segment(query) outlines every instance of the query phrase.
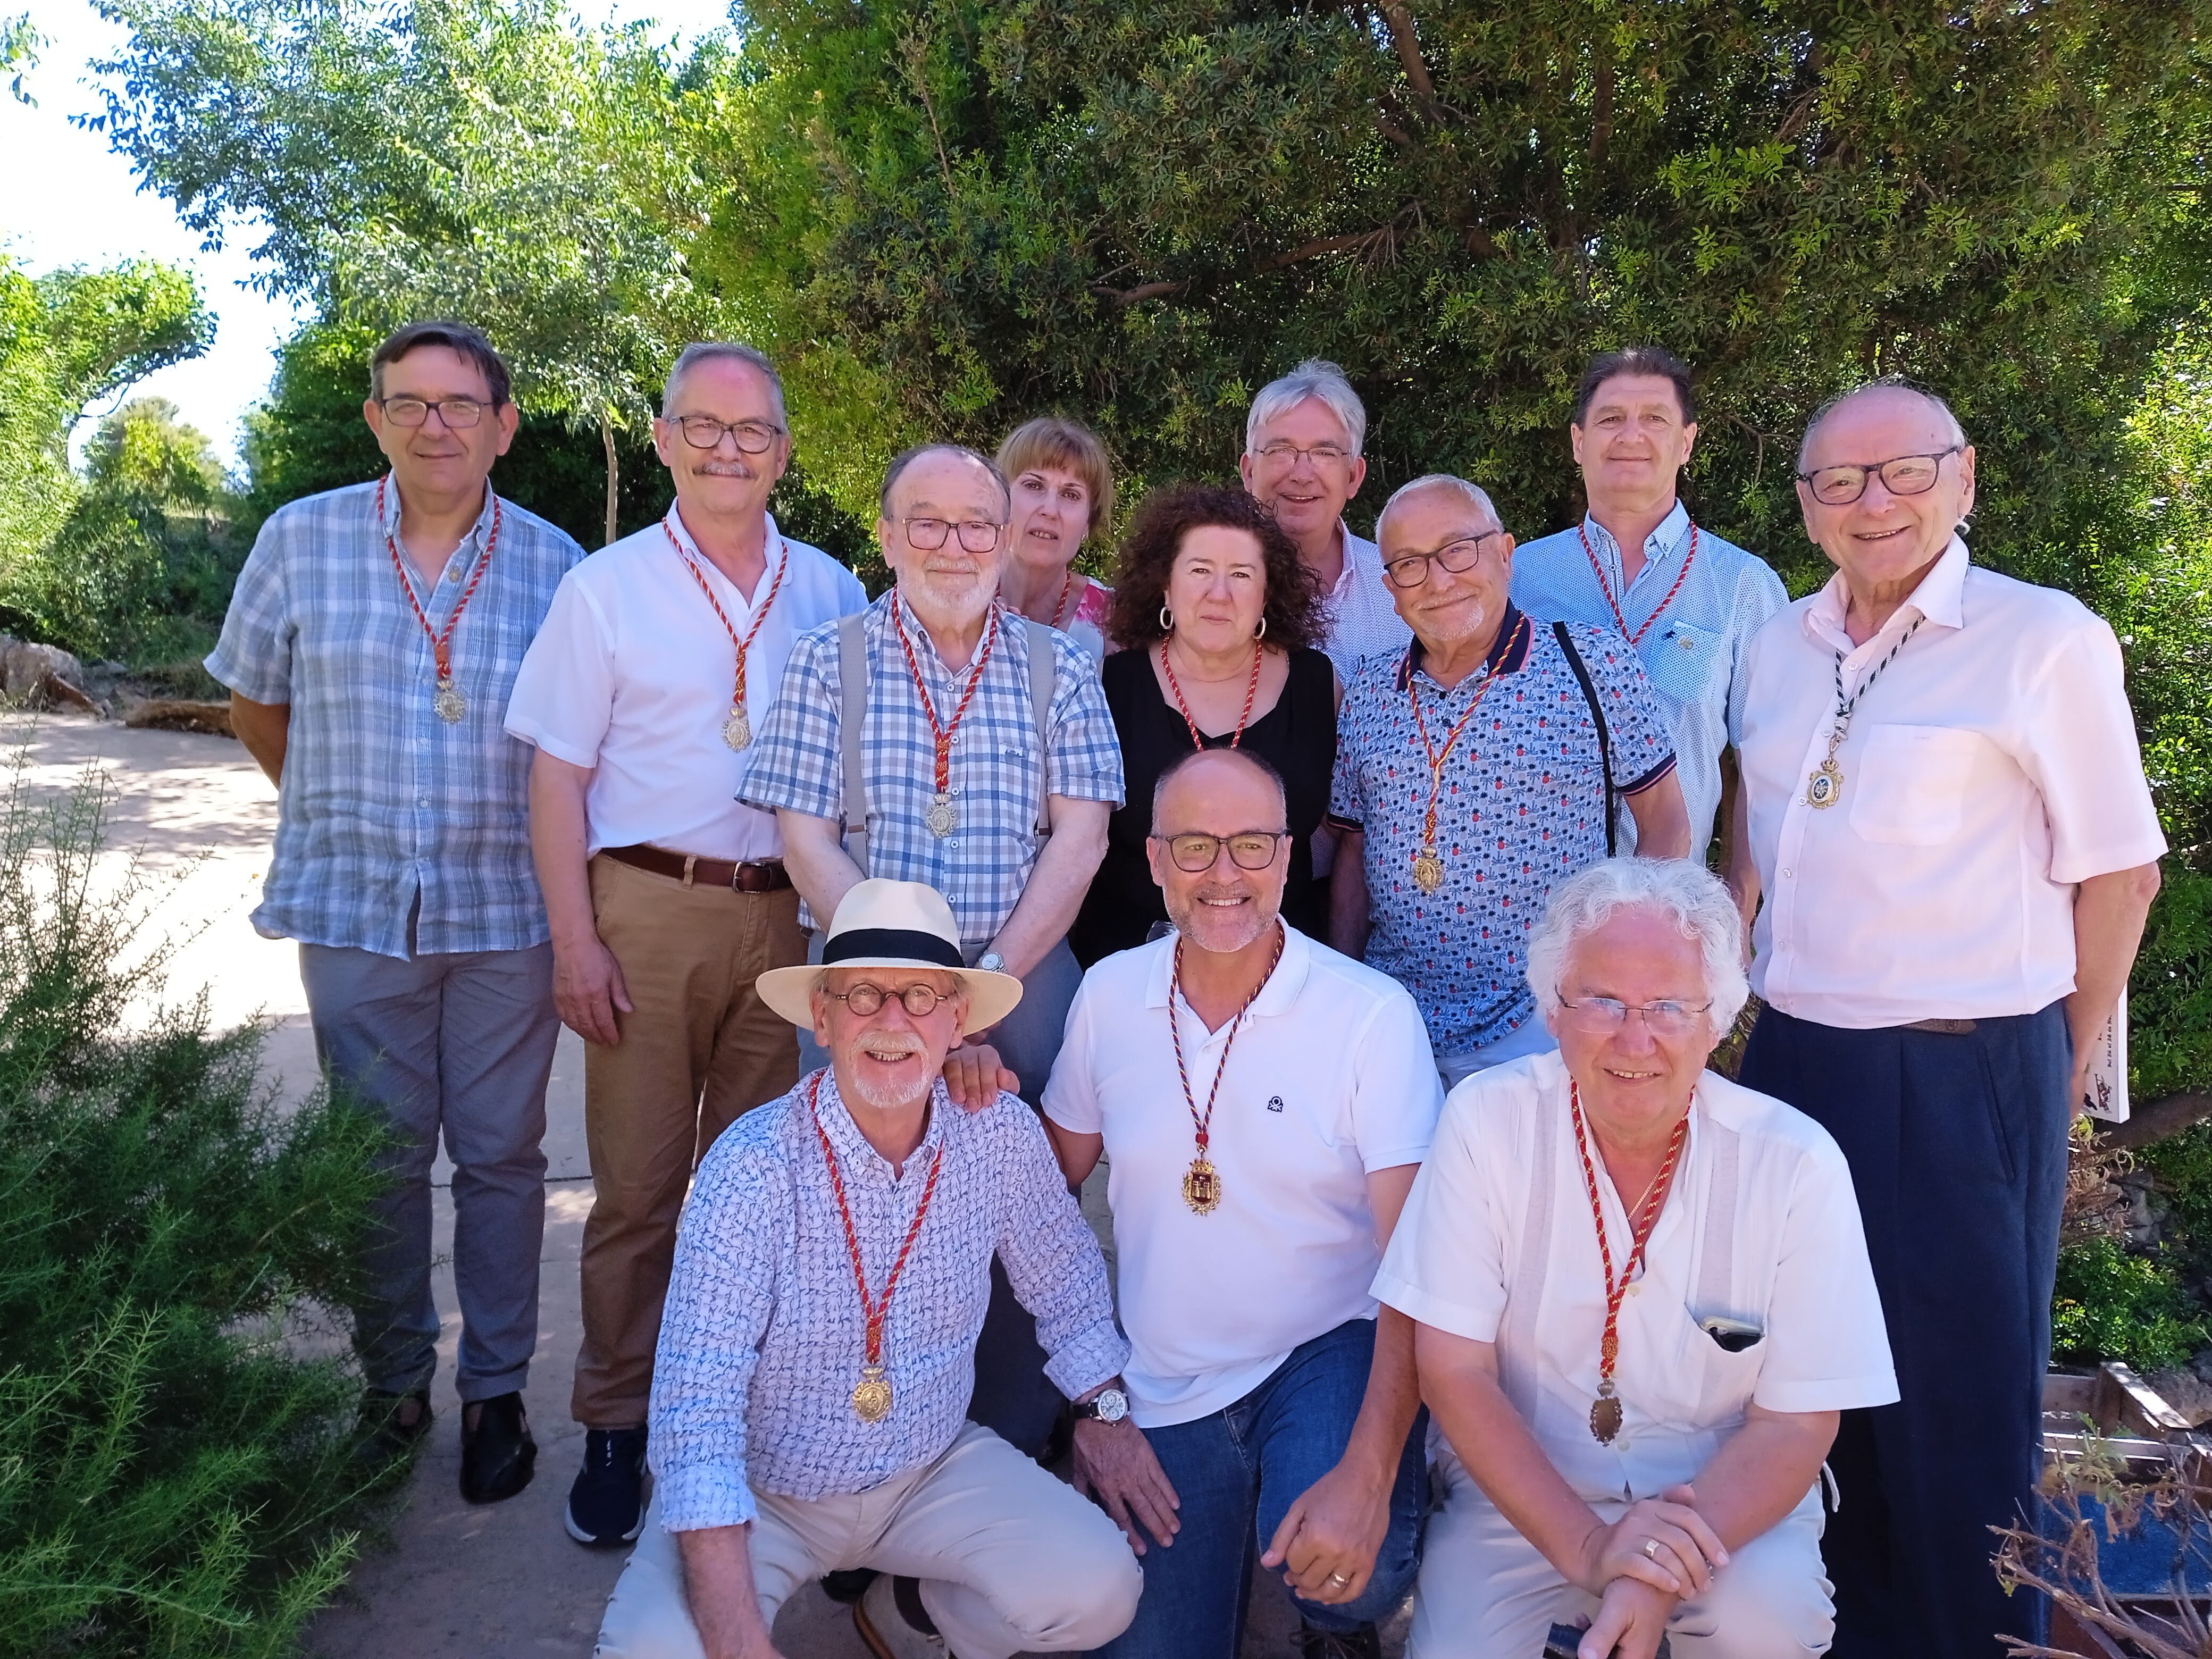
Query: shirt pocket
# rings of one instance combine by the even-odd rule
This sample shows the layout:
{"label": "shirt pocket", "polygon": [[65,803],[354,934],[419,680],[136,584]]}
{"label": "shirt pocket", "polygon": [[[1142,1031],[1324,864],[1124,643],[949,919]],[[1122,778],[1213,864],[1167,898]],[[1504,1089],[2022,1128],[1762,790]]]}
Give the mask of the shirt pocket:
{"label": "shirt pocket", "polygon": [[1863,840],[1887,844],[1937,847],[1951,840],[1960,829],[1966,787],[1984,741],[1977,732],[1956,728],[1905,725],[1876,725],[1867,729],[1864,742],[1847,769],[1844,785],[1852,828]]}
{"label": "shirt pocket", "polygon": [[1649,678],[1657,693],[1680,705],[1694,706],[1702,703],[1717,684],[1725,680],[1727,667],[1726,636],[1718,631],[1676,620],[1660,623],[1656,636],[1641,653]]}

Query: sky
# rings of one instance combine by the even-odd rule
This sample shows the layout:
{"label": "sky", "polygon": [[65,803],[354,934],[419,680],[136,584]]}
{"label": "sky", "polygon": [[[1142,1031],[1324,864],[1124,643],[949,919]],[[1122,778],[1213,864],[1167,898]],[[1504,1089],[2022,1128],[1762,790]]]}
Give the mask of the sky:
{"label": "sky", "polygon": [[[124,394],[165,396],[214,441],[218,456],[234,466],[246,410],[264,394],[273,371],[273,350],[300,320],[290,301],[271,299],[246,286],[255,270],[249,255],[256,239],[251,228],[227,228],[221,251],[204,251],[199,236],[183,225],[165,198],[142,188],[127,160],[110,151],[104,136],[74,126],[70,118],[97,112],[100,104],[89,63],[121,49],[126,32],[100,18],[88,0],[27,0],[33,24],[46,39],[37,67],[24,80],[35,108],[15,103],[0,82],[0,254],[15,258],[33,276],[68,265],[100,265],[132,257],[152,257],[195,270],[204,301],[219,319],[215,343],[203,356],[151,375]],[[580,12],[589,18],[651,19],[691,36],[726,23],[726,0],[581,0]],[[79,447],[109,405],[93,408],[76,434]],[[0,2],[0,11],[17,12],[24,0]]]}

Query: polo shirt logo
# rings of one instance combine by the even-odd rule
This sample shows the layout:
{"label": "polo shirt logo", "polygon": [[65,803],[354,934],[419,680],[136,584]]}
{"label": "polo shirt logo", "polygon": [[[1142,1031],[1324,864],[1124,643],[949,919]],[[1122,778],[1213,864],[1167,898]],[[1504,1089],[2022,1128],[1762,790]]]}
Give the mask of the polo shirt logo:
{"label": "polo shirt logo", "polygon": [[1285,1111],[1285,1102],[1279,1095],[1270,1096],[1266,1104],[1266,1109],[1271,1113],[1280,1114]]}

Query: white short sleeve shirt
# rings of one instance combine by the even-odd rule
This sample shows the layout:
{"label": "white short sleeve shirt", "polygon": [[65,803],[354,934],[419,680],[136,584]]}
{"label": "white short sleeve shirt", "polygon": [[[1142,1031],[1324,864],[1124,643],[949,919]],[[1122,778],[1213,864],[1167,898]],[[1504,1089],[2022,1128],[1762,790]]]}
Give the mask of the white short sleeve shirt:
{"label": "white short sleeve shirt", "polygon": [[[1149,1428],[1187,1422],[1226,1408],[1266,1379],[1296,1347],[1353,1318],[1376,1315],[1368,1288],[1381,1257],[1366,1182],[1371,1171],[1419,1163],[1427,1152],[1442,1099],[1421,1017],[1410,995],[1392,980],[1287,927],[1283,957],[1234,1038],[1211,1125],[1209,1154],[1223,1183],[1220,1207],[1201,1217],[1183,1202],[1181,1182],[1194,1155],[1194,1129],[1178,1075],[1168,1021],[1173,936],[1104,958],[1088,973],[1070,1011],[1065,1042],[1043,1097],[1045,1115],[1066,1130],[1103,1135],[1116,1249],[1120,1313],[1134,1352],[1125,1374],[1135,1421]],[[1178,995],[1175,1008],[1192,1085],[1201,1107],[1221,1061],[1230,1027],[1211,1033]]]}
{"label": "white short sleeve shirt", "polygon": [[[736,655],[728,629],[743,639],[755,620],[754,605],[696,549],[674,505],[665,520],[587,556],[564,579],[515,682],[505,730],[558,759],[595,770],[586,799],[588,850],[646,843],[684,854],[741,861],[781,856],[775,815],[735,800],[759,748],[731,750],[721,732],[735,686]],[[854,573],[817,548],[785,538],[769,519],[766,568],[751,599],[765,605],[781,558],[785,576],[748,653],[746,704],[756,735],[765,725],[795,640],[811,628],[866,607],[866,592]],[[719,618],[686,563],[703,575],[728,620]]]}
{"label": "white short sleeve shirt", "polygon": [[[1605,1312],[1603,1268],[1570,1116],[1568,1073],[1556,1051],[1473,1075],[1454,1090],[1373,1287],[1379,1300],[1437,1329],[1497,1346],[1503,1386],[1557,1468],[1586,1501],[1648,1496],[1694,1475],[1753,1405],[1780,1413],[1808,1413],[1881,1405],[1899,1398],[1885,1325],[1845,1158],[1827,1132],[1795,1109],[1708,1072],[1698,1083],[1682,1164],[1620,1314],[1618,1382],[1625,1426],[1609,1446],[1590,1434]],[[1758,1327],[1761,1340],[1737,1354],[1723,1351],[1698,1322],[1717,1314]],[[1594,1157],[1616,1261],[1631,1234],[1624,1203]]]}
{"label": "white short sleeve shirt", "polygon": [[1321,647],[1334,665],[1340,682],[1348,687],[1361,660],[1376,653],[1402,652],[1413,636],[1409,627],[1396,611],[1377,543],[1354,534],[1340,523],[1344,562],[1336,583],[1322,601],[1327,635]]}
{"label": "white short sleeve shirt", "polygon": [[[1934,1018],[1996,1018],[2037,1012],[2075,988],[2075,885],[2083,879],[2153,862],[2166,849],[2146,781],[2112,630],[2072,597],[1973,566],[1957,538],[1880,633],[1860,647],[1844,633],[1842,577],[1774,617],[1751,642],[1740,751],[1753,851],[1767,899],[1754,927],[1753,989],[1786,1014],[1844,1029],[1871,1029]],[[1838,756],[1842,797],[1826,809],[1806,802],[1807,781],[1827,753],[1838,652],[1847,695],[1889,653],[1917,617],[1925,619],[1860,702]]]}

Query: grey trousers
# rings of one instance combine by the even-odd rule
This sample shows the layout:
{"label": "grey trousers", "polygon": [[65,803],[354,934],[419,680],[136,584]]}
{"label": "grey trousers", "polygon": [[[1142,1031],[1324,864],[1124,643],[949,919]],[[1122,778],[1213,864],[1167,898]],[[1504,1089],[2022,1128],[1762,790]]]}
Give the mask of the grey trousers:
{"label": "grey trousers", "polygon": [[365,1108],[380,1114],[399,1138],[386,1163],[397,1182],[377,1206],[381,1226],[365,1267],[368,1293],[355,1309],[356,1345],[368,1387],[401,1394],[427,1388],[434,1374],[440,1322],[432,1292],[432,1170],[441,1132],[453,1166],[454,1273],[462,1322],[456,1388],[465,1403],[523,1389],[538,1335],[539,1267],[544,1231],[545,1095],[559,1024],[551,997],[552,947],[395,958],[362,950],[302,944],[301,969],[319,1057],[325,1074]]}

